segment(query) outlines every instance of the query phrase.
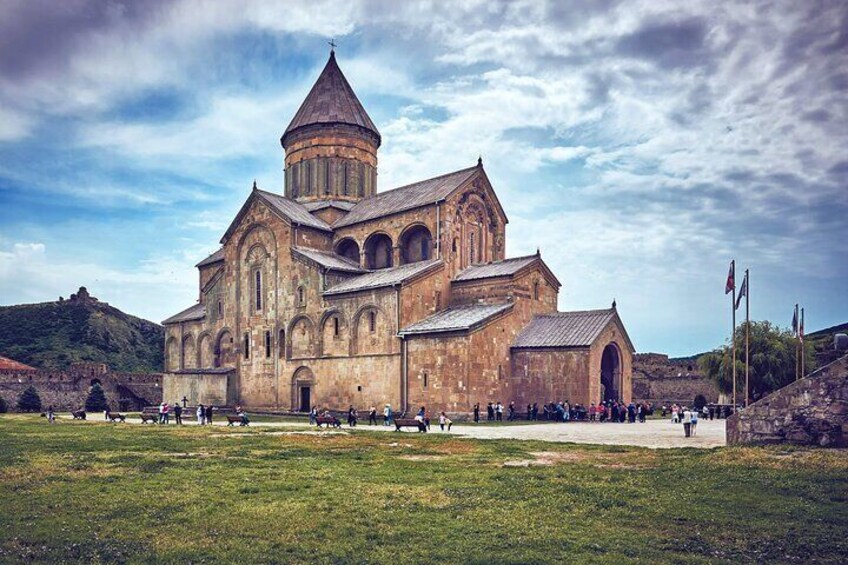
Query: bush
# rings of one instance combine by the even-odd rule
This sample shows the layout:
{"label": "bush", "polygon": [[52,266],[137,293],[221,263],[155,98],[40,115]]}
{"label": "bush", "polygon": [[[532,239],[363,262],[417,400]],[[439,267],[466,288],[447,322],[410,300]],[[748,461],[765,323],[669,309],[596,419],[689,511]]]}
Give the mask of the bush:
{"label": "bush", "polygon": [[85,403],[85,410],[89,412],[101,412],[109,408],[105,393],[102,387],[99,383],[95,383],[91,387]]}
{"label": "bush", "polygon": [[707,400],[703,394],[699,394],[695,396],[693,403],[694,408],[699,411],[707,404]]}
{"label": "bush", "polygon": [[18,409],[24,412],[40,412],[42,405],[41,400],[36,390],[33,386],[29,386],[20,396],[17,403]]}
{"label": "bush", "polygon": [[0,413],[5,413],[8,411],[8,407],[7,403],[4,398],[0,395]]}

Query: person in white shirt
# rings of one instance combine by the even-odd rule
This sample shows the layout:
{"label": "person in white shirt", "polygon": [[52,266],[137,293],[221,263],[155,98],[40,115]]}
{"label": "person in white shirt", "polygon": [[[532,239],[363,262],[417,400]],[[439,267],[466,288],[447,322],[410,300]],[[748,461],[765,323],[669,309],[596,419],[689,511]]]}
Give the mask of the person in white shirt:
{"label": "person in white shirt", "polygon": [[698,411],[694,409],[691,413],[690,421],[691,435],[693,438],[696,434],[696,430],[698,422]]}

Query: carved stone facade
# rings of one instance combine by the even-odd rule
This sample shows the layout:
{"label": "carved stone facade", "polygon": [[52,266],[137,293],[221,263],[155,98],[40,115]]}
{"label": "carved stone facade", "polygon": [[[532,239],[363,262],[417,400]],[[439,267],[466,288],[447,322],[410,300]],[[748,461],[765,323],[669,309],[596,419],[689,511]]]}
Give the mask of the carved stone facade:
{"label": "carved stone facade", "polygon": [[[282,138],[286,170],[285,196],[254,188],[221,240],[222,249],[199,263],[200,302],[166,321],[166,398],[187,396],[191,403],[241,404],[256,409],[303,411],[314,405],[339,410],[391,404],[395,411],[425,404],[429,410],[466,414],[476,402],[520,400],[547,401],[562,388],[528,382],[526,364],[544,366],[546,383],[576,382],[570,401],[587,403],[601,395],[601,357],[607,344],[617,342],[618,393],[628,401],[631,345],[614,309],[593,312],[587,329],[583,318],[561,317],[546,321],[565,342],[549,341],[527,348],[541,337],[532,331],[538,317],[556,315],[559,282],[538,254],[505,260],[506,215],[479,160],[476,166],[384,192],[375,191],[379,135],[332,57]],[[537,361],[558,353],[585,357],[582,366]],[[346,167],[361,174],[358,181],[345,176]]]}

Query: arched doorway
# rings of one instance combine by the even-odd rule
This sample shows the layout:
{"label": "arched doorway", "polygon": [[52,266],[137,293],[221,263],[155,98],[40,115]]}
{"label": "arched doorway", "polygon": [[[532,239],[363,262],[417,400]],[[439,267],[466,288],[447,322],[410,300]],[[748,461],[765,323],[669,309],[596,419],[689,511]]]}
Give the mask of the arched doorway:
{"label": "arched doorway", "polygon": [[308,367],[300,367],[295,372],[292,379],[292,408],[302,412],[308,412],[311,410],[314,396],[315,380],[313,373]]}
{"label": "arched doorway", "polygon": [[383,233],[374,233],[365,241],[366,269],[373,270],[388,268],[393,266],[392,255],[392,241],[390,237]]}
{"label": "arched doorway", "polygon": [[417,225],[408,229],[401,237],[401,264],[406,264],[430,259],[432,255],[432,237],[428,228],[422,225]]}
{"label": "arched doorway", "polygon": [[345,238],[337,243],[335,250],[336,254],[340,255],[349,259],[355,263],[360,264],[360,251],[357,242],[351,238]]}
{"label": "arched doorway", "polygon": [[620,400],[621,394],[621,358],[617,346],[611,342],[603,349],[601,364],[601,400]]}

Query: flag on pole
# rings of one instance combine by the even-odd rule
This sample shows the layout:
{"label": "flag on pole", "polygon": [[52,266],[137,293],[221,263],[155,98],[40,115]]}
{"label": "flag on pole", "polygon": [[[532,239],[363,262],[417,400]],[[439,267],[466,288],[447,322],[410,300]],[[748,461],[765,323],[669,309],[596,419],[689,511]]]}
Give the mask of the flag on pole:
{"label": "flag on pole", "polygon": [[747,271],[743,279],[735,305],[735,309],[738,310],[743,296],[747,297],[748,291],[748,276]]}
{"label": "flag on pole", "polygon": [[793,337],[797,337],[798,335],[798,304],[796,304],[795,307],[792,320],[792,329]]}
{"label": "flag on pole", "polygon": [[727,278],[725,290],[725,295],[735,290],[735,260],[731,260],[729,271]]}

